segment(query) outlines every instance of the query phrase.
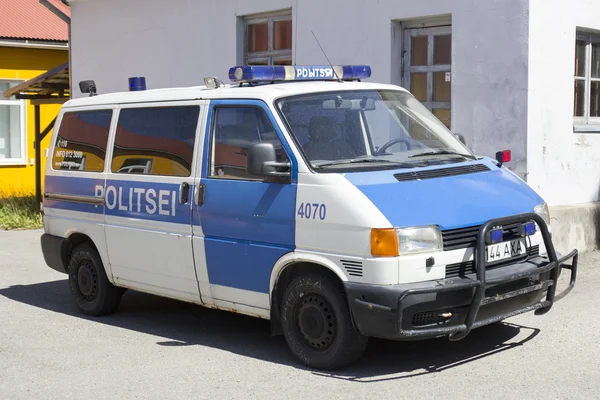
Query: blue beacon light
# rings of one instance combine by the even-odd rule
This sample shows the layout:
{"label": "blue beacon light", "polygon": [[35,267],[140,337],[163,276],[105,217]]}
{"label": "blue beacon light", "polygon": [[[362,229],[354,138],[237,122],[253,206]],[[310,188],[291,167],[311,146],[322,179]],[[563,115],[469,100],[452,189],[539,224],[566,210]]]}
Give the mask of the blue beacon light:
{"label": "blue beacon light", "polygon": [[146,84],[145,77],[133,77],[129,78],[129,90],[132,91],[141,91],[146,90]]}
{"label": "blue beacon light", "polygon": [[229,76],[230,80],[237,83],[252,82],[294,81],[334,80],[338,79],[345,80],[355,80],[366,79],[371,76],[371,67],[366,65],[327,66],[309,66],[235,66],[229,69]]}

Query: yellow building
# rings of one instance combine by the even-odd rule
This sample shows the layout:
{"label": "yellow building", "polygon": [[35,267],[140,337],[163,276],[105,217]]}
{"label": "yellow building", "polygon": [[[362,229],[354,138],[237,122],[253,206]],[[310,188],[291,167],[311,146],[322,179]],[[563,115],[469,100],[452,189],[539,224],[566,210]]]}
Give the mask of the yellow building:
{"label": "yellow building", "polygon": [[[22,194],[34,194],[36,185],[35,152],[34,144],[35,138],[35,107],[30,100],[19,100],[15,96],[5,97],[5,91],[68,62],[68,24],[37,0],[1,0],[0,5],[0,197]],[[60,103],[40,106],[40,126],[42,130],[54,120],[60,109]],[[42,178],[45,161],[44,149],[49,147],[50,133],[41,142],[41,162]],[[49,0],[50,4],[68,17],[70,9],[58,0]]]}

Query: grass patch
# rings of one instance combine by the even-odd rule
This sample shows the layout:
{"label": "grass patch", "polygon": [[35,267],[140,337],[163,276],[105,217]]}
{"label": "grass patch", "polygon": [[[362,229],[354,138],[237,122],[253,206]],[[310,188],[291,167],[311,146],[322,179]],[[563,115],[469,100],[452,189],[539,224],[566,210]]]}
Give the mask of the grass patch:
{"label": "grass patch", "polygon": [[39,210],[39,206],[34,195],[20,195],[5,197],[0,196],[0,229],[8,230],[23,229],[34,229],[43,227],[41,214]]}

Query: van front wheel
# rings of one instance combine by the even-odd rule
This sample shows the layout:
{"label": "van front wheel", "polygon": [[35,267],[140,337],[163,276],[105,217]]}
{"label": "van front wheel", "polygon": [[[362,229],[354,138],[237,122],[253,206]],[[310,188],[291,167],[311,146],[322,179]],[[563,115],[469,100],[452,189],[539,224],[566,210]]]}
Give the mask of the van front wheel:
{"label": "van front wheel", "polygon": [[85,243],[78,246],[73,250],[68,268],[69,282],[70,291],[78,309],[84,314],[92,316],[100,316],[114,312],[119,305],[123,291],[114,286],[109,282],[104,269],[102,261],[98,253],[91,245]]}
{"label": "van front wheel", "polygon": [[344,367],[359,359],[364,352],[368,339],[355,330],[352,324],[349,310],[342,290],[327,277],[316,274],[298,276],[288,286],[283,296],[281,307],[281,320],[283,333],[287,343],[293,353],[303,364],[312,368],[329,370]]}

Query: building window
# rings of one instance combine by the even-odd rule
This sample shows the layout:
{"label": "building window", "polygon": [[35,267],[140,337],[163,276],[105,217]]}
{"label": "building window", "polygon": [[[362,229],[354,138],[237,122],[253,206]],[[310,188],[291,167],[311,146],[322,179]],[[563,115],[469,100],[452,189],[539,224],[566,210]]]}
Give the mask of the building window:
{"label": "building window", "polygon": [[291,13],[281,14],[265,15],[244,19],[245,28],[244,33],[244,65],[292,65],[292,20]]}
{"label": "building window", "polygon": [[26,105],[24,100],[17,100],[13,97],[9,98],[5,97],[3,92],[21,83],[17,81],[0,80],[0,165],[13,165],[26,164],[27,155],[26,152],[26,134],[25,113]]}
{"label": "building window", "polygon": [[600,35],[584,34],[578,34],[576,40],[574,85],[574,113],[575,127],[584,131],[591,128],[596,131],[600,131]]}

